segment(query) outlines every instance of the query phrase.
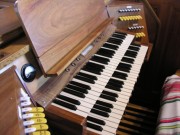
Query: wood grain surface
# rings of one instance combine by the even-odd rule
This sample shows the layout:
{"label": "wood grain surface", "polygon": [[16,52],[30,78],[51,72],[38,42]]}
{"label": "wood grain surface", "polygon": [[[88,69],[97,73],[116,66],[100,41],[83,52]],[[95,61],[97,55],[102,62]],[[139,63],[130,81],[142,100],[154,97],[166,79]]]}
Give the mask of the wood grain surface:
{"label": "wood grain surface", "polygon": [[20,91],[21,86],[22,87],[15,73],[15,67],[12,67],[6,72],[0,75],[0,88],[1,86],[0,93],[0,115],[0,134],[3,135],[23,135],[24,131],[22,123],[22,120],[20,120],[18,112],[19,99],[20,93],[17,91]]}
{"label": "wood grain surface", "polygon": [[0,46],[6,42],[18,37],[22,35],[23,33],[23,31],[21,27],[20,23],[14,10],[13,5],[12,3],[4,2],[0,2]]}
{"label": "wood grain surface", "polygon": [[67,134],[68,135],[86,135],[86,118],[82,117],[83,116],[76,115],[72,113],[67,111],[54,106],[51,106],[50,104],[50,106],[46,108],[46,115],[48,118],[50,125],[53,125],[51,126],[56,127],[62,130],[61,132],[63,132]]}
{"label": "wood grain surface", "polygon": [[7,65],[11,63],[21,56],[27,53],[28,51],[29,53],[29,45],[27,39],[24,37],[16,41],[5,47],[0,49],[0,69],[1,69]]}
{"label": "wood grain surface", "polygon": [[[17,5],[17,9],[20,17],[23,23],[24,28],[26,32],[29,37],[34,49],[35,53],[44,72],[46,73],[65,57],[66,55],[76,47],[76,45],[90,33],[106,19],[108,18],[107,14],[105,10],[104,0],[93,0],[89,1],[79,0],[74,1],[70,0],[61,0],[63,1],[56,0],[50,1],[52,0],[41,1],[43,0],[37,0],[33,1],[29,0],[19,0]],[[72,59],[68,60],[72,62]]]}

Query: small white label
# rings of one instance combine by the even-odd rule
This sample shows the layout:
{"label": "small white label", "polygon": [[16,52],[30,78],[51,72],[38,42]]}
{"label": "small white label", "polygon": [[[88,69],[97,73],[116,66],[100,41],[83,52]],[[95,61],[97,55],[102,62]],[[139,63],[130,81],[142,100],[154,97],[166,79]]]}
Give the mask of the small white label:
{"label": "small white label", "polygon": [[132,8],[132,6],[128,6],[125,8]]}
{"label": "small white label", "polygon": [[23,102],[21,103],[21,107],[25,107],[31,105],[31,102],[29,101],[25,101],[27,102]]}
{"label": "small white label", "polygon": [[138,24],[133,24],[133,26],[138,26]]}
{"label": "small white label", "polygon": [[93,45],[90,45],[82,51],[81,55],[85,56],[93,47]]}
{"label": "small white label", "polygon": [[31,97],[25,96],[27,97],[20,97],[20,101],[27,101],[28,100],[29,102],[30,98]]}
{"label": "small white label", "polygon": [[25,107],[27,108],[22,108],[22,112],[28,112],[32,110],[32,108],[30,107]]}
{"label": "small white label", "polygon": [[19,118],[22,119],[21,108],[18,104],[18,110]]}
{"label": "small white label", "polygon": [[34,128],[25,128],[25,132],[26,134],[31,133],[36,131],[36,128],[32,127]]}
{"label": "small white label", "polygon": [[23,114],[22,117],[24,119],[32,118],[33,116],[33,114],[31,113],[27,114]]}
{"label": "small white label", "polygon": [[29,121],[24,121],[23,124],[25,126],[33,125],[34,123],[34,121],[32,120],[27,120]]}

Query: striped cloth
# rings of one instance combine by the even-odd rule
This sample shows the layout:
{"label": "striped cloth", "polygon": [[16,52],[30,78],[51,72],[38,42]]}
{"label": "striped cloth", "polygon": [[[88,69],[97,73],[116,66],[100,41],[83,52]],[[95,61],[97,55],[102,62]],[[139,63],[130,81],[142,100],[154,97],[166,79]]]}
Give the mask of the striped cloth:
{"label": "striped cloth", "polygon": [[161,106],[159,114],[157,130],[156,135],[180,135],[180,77],[176,75],[172,75],[172,76],[166,78],[165,82],[163,86],[163,95],[161,103]]}

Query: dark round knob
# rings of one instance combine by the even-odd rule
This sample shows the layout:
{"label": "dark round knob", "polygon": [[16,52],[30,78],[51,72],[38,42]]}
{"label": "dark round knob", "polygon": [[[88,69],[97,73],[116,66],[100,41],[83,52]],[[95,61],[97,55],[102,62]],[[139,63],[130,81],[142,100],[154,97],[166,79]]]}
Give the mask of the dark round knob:
{"label": "dark round knob", "polygon": [[35,67],[31,64],[26,64],[22,66],[21,71],[21,75],[24,81],[27,82],[31,82],[35,79],[36,75],[36,71]]}

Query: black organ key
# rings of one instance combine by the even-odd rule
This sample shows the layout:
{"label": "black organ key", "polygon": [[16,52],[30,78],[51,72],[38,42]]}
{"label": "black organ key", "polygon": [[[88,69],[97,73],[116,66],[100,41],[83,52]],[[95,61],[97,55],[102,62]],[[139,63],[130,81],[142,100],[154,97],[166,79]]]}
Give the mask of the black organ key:
{"label": "black organ key", "polygon": [[130,64],[129,66],[121,63],[117,66],[117,70],[128,72],[130,72],[131,66]]}
{"label": "black organ key", "polygon": [[69,102],[76,105],[80,105],[80,102],[79,101],[68,97],[63,95],[58,95],[57,98],[58,98],[65,101]]}
{"label": "black organ key", "polygon": [[93,61],[98,62],[104,64],[109,64],[107,63],[111,60],[108,59],[96,56],[94,56],[90,59]]}
{"label": "black organ key", "polygon": [[130,54],[138,55],[137,54],[137,52],[128,50],[126,52]]}
{"label": "black organ key", "polygon": [[98,70],[98,67],[97,69],[94,67],[83,67],[82,70],[84,70],[98,75],[102,75],[101,74],[102,71]]}
{"label": "black organ key", "polygon": [[127,33],[119,32],[116,31],[114,34],[122,35],[127,36]]}
{"label": "black organ key", "polygon": [[122,39],[125,39],[126,36],[119,34],[115,33],[111,36],[114,37]]}
{"label": "black organ key", "polygon": [[113,105],[109,103],[107,103],[103,101],[97,100],[96,103],[97,104],[110,108],[113,108]]}
{"label": "black organ key", "polygon": [[93,108],[104,111],[110,113],[111,111],[111,109],[97,104],[96,103],[93,107]]}
{"label": "black organ key", "polygon": [[87,74],[80,72],[79,71],[78,75],[83,76],[87,78],[89,78],[93,80],[97,80],[97,77],[92,75]]}
{"label": "black organ key", "polygon": [[103,47],[111,49],[116,50],[120,47],[119,46],[113,45],[106,43],[103,45]]}
{"label": "black organ key", "polygon": [[121,45],[121,44],[123,41],[124,40],[113,38],[109,38],[107,41],[107,42],[119,45]]}
{"label": "black organ key", "polygon": [[74,78],[87,82],[93,84],[95,84],[95,81],[82,76],[77,75],[75,76],[74,77]]}
{"label": "black organ key", "polygon": [[113,79],[112,78],[108,81],[114,83],[118,86],[124,84],[124,82],[119,80]]}
{"label": "black organ key", "polygon": [[98,124],[101,125],[105,125],[106,124],[105,121],[99,119],[89,116],[87,116],[87,120]]}
{"label": "black organ key", "polygon": [[113,97],[118,98],[118,94],[104,90],[103,89],[102,94],[105,94]]}
{"label": "black organ key", "polygon": [[93,109],[92,108],[90,112],[101,116],[108,117],[109,117],[109,114],[105,112],[99,110]]}
{"label": "black organ key", "polygon": [[128,49],[136,51],[139,51],[140,49],[141,48],[131,46],[130,45]]}
{"label": "black organ key", "polygon": [[126,68],[131,68],[133,66],[131,64],[123,63],[119,63],[118,67],[119,66]]}
{"label": "black organ key", "polygon": [[104,129],[100,126],[89,122],[87,122],[87,127],[91,128],[98,131],[102,131]]}
{"label": "black organ key", "polygon": [[113,82],[108,82],[107,87],[108,87],[112,89],[117,91],[121,91],[120,88],[122,88],[122,84],[116,84]]}
{"label": "black organ key", "polygon": [[124,79],[125,80],[127,76],[127,74],[120,72],[115,71],[112,76],[116,78]]}
{"label": "black organ key", "polygon": [[[95,80],[93,78],[86,76],[86,74],[83,73],[81,77],[85,78],[86,80],[84,80],[85,81],[90,83],[93,83],[94,84],[95,83]],[[79,76],[79,74],[78,75]],[[91,76],[91,75],[90,76]],[[95,76],[94,76],[95,77]],[[83,80],[82,81],[83,81]]]}
{"label": "black organ key", "polygon": [[131,44],[131,46],[139,47],[140,49],[141,45],[137,44]]}
{"label": "black organ key", "polygon": [[116,87],[112,85],[107,84],[105,87],[105,88],[109,88],[109,89],[117,91],[121,91],[120,88],[122,88],[122,85],[119,89],[119,87]]}
{"label": "black organ key", "polygon": [[134,59],[125,57],[123,57],[121,61],[133,64],[134,63]]}
{"label": "black organ key", "polygon": [[127,56],[135,58],[137,55],[137,53],[132,51],[129,51],[129,50],[125,52],[125,56]]}
{"label": "black organ key", "polygon": [[117,101],[115,97],[110,96],[103,94],[101,94],[100,97],[108,100],[116,102]]}
{"label": "black organ key", "polygon": [[114,51],[102,48],[100,48],[98,52],[96,54],[102,55],[105,56],[112,58],[115,52]]}
{"label": "black organ key", "polygon": [[94,63],[90,62],[89,61],[86,65],[88,66],[95,67],[99,69],[101,69],[102,72],[104,68],[105,70],[105,66]]}
{"label": "black organ key", "polygon": [[85,95],[83,93],[71,90],[72,89],[64,88],[63,91],[64,92],[68,93],[81,98],[85,98]]}
{"label": "black organ key", "polygon": [[129,73],[130,71],[130,69],[122,67],[117,67],[116,71],[117,70],[122,71]]}
{"label": "black organ key", "polygon": [[[95,63],[91,62],[89,62],[82,68],[94,68],[95,67]],[[97,66],[96,69],[97,70],[100,72],[102,72],[105,67],[103,66]]]}
{"label": "black organ key", "polygon": [[90,86],[83,84],[73,81],[70,81],[70,84],[77,85],[75,86],[81,87],[87,89],[89,89],[90,91],[91,87]]}
{"label": "black organ key", "polygon": [[53,102],[59,105],[72,110],[77,110],[77,107],[74,105],[60,100],[56,99],[54,99]]}
{"label": "black organ key", "polygon": [[80,87],[73,85],[68,84],[66,87],[79,92],[86,94],[88,94],[88,90],[81,87]]}

